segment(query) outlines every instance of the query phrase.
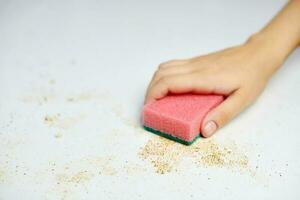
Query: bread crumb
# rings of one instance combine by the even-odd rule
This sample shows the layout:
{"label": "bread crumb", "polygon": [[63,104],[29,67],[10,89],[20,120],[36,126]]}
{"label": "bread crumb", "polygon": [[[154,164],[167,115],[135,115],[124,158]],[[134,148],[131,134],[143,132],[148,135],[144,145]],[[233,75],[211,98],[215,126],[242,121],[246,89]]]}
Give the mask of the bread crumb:
{"label": "bread crumb", "polygon": [[138,154],[141,159],[149,161],[154,168],[157,173],[161,174],[165,174],[170,172],[174,169],[176,169],[182,158],[188,157],[192,159],[192,162],[196,165],[203,167],[214,167],[232,169],[232,170],[237,169],[241,170],[248,167],[248,156],[240,149],[234,144],[227,145],[218,143],[212,139],[201,139],[197,141],[191,146],[185,146],[164,138],[155,136],[148,141],[145,146],[141,148]]}
{"label": "bread crumb", "polygon": [[144,147],[140,149],[139,155],[142,159],[150,161],[157,173],[162,174],[163,174],[170,172],[177,165],[180,158],[184,152],[182,150],[181,146],[170,140],[168,140],[164,138],[158,137],[156,137],[149,140]]}
{"label": "bread crumb", "polygon": [[54,115],[50,116],[52,115],[46,115],[44,119],[44,122],[50,126],[54,125],[58,120],[60,116],[60,114],[58,114]]}
{"label": "bread crumb", "polygon": [[90,171],[84,170],[85,171],[80,171],[76,173],[71,175],[61,174],[57,175],[57,182],[60,183],[64,182],[75,183],[77,184],[86,182],[90,180],[93,176],[94,175],[89,172]]}
{"label": "bread crumb", "polygon": [[83,118],[86,117],[82,114],[76,116],[61,118],[61,116],[60,114],[56,114],[54,115],[46,115],[44,119],[44,121],[47,125],[62,129],[68,129],[75,125],[76,124]]}

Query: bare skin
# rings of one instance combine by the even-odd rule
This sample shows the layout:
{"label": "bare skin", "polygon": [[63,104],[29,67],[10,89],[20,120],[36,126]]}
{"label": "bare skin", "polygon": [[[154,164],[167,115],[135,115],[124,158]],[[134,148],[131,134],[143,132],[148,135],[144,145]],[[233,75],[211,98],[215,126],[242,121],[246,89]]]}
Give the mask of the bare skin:
{"label": "bare skin", "polygon": [[273,19],[270,23],[259,32],[251,36],[244,44],[233,47],[206,55],[188,59],[169,61],[161,64],[152,79],[146,92],[145,103],[162,98],[169,93],[183,93],[220,94],[226,97],[225,101],[208,113],[201,125],[201,132],[204,137],[211,137],[217,130],[225,125],[257,99],[274,73],[280,68],[286,59],[300,43],[300,0],[291,0]]}

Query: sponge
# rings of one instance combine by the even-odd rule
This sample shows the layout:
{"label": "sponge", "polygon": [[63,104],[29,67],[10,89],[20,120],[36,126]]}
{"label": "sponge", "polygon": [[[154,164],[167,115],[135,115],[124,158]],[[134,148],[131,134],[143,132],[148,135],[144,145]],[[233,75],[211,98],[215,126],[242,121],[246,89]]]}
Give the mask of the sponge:
{"label": "sponge", "polygon": [[224,97],[220,95],[210,95],[188,94],[173,94],[165,97],[161,99],[150,102],[145,105],[143,109],[142,118],[143,124],[145,129],[156,134],[178,142],[187,145],[191,144],[199,137],[200,133],[200,128],[202,121],[208,112],[215,107],[221,103],[224,99]]}

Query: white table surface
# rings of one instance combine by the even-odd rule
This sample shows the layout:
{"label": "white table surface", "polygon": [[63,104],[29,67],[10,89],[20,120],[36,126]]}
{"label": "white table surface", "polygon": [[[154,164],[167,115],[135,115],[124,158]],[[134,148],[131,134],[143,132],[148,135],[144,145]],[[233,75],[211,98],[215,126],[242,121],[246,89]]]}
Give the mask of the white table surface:
{"label": "white table surface", "polygon": [[[219,1],[215,0],[161,1],[2,1],[0,3],[0,185],[0,199],[144,199],[300,199],[300,171],[300,106],[300,51],[295,51],[271,81],[257,102],[222,130],[210,140],[201,139],[192,147],[186,148],[180,145],[171,143],[143,130],[140,125],[140,115],[145,89],[153,73],[160,62],[175,58],[186,58],[206,53],[243,42],[250,34],[258,31],[286,2],[282,0],[254,1]],[[234,153],[224,156],[225,162],[232,161],[231,165],[205,162],[204,158],[211,153],[212,146],[216,146],[222,153],[226,147]],[[157,172],[164,162],[171,169],[163,174]],[[189,151],[197,146],[205,146],[192,156]],[[159,155],[144,155],[147,149],[158,153]],[[159,150],[153,143],[164,148]],[[245,160],[244,165],[236,161]]]}

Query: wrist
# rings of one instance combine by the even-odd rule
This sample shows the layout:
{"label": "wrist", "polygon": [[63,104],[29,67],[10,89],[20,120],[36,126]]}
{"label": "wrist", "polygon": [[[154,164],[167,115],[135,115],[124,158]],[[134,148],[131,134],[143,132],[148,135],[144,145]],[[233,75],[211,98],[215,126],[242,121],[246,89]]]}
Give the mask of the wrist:
{"label": "wrist", "polygon": [[259,32],[259,33],[254,34],[251,36],[249,38],[246,42],[246,44],[252,45],[258,47],[256,48],[260,48],[257,50],[262,50],[266,53],[270,55],[273,59],[277,59],[279,61],[284,62],[289,55],[293,50],[292,48],[287,45],[285,45],[281,42],[279,38],[271,36],[271,34],[268,34],[263,32]]}
{"label": "wrist", "polygon": [[251,49],[253,53],[260,64],[258,64],[258,67],[260,67],[260,71],[265,72],[266,74],[271,76],[272,74],[278,70],[291,52],[291,50],[285,46],[281,46],[279,42],[278,44],[272,37],[270,37],[264,33],[259,32],[249,37],[249,38],[245,43],[244,45]]}

